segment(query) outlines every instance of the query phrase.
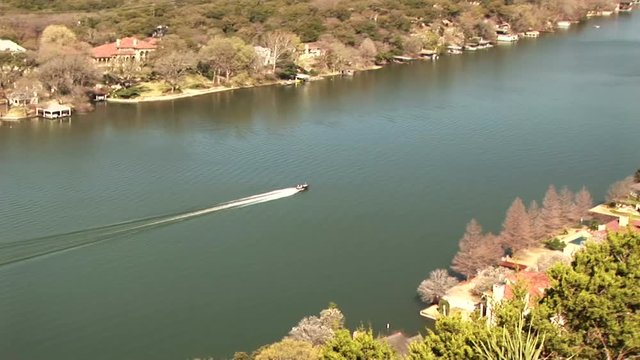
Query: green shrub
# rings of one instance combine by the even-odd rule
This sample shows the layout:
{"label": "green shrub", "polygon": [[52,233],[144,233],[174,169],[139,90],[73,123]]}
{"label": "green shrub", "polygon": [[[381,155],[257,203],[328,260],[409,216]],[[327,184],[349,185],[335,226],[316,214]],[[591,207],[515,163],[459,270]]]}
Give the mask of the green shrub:
{"label": "green shrub", "polygon": [[554,250],[561,251],[566,247],[566,243],[561,240],[557,238],[552,238],[554,239],[549,239],[545,241],[544,240],[545,247],[551,250]]}
{"label": "green shrub", "polygon": [[111,95],[115,98],[130,99],[138,97],[142,93],[149,90],[144,86],[140,85],[136,85],[128,88],[123,88],[116,91]]}

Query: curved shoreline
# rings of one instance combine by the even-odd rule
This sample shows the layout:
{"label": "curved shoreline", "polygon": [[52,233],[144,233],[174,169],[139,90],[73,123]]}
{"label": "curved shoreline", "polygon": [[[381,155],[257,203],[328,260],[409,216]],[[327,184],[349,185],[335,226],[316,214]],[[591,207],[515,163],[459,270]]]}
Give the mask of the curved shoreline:
{"label": "curved shoreline", "polygon": [[[215,93],[235,90],[240,89],[254,88],[268,86],[281,85],[283,86],[295,84],[300,80],[277,80],[279,81],[270,82],[254,85],[246,86],[224,87],[218,87],[201,90],[187,89],[184,93],[155,96],[142,97],[131,99],[107,98],[105,102],[127,104],[134,104],[148,102],[157,102],[173,100],[193,97]],[[312,78],[308,81],[316,81],[326,78],[340,75],[340,73],[327,73]],[[356,71],[365,71],[381,69],[383,66],[377,65],[358,70]]]}

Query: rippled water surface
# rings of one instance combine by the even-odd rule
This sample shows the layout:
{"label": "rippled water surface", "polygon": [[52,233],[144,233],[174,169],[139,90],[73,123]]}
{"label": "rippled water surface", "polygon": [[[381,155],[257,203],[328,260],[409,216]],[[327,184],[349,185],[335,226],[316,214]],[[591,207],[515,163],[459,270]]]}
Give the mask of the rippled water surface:
{"label": "rippled water surface", "polygon": [[344,310],[352,327],[364,322],[381,331],[386,324],[412,333],[423,327],[414,288],[432,269],[448,266],[467,221],[474,216],[490,231],[497,231],[505,210],[516,195],[529,200],[541,197],[549,183],[577,188],[584,184],[601,200],[608,185],[639,167],[640,17],[633,15],[594,21],[569,31],[466,55],[357,74],[351,79],[329,79],[297,87],[268,87],[228,92],[164,103],[133,105],[102,104],[90,115],[75,116],[70,124],[42,121],[0,126],[0,242],[10,242],[150,216],[194,210],[307,181],[313,185],[309,192],[257,205],[223,211],[61,253],[0,267],[0,359],[185,359],[207,356],[221,357],[279,339],[304,315],[315,313],[333,300]]}

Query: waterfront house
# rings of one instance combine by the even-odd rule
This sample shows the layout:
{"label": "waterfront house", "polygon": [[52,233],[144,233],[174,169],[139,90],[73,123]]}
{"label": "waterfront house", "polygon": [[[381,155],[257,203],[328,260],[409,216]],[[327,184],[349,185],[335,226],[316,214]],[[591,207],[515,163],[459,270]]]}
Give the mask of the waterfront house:
{"label": "waterfront house", "polygon": [[633,9],[634,2],[632,1],[624,0],[626,1],[620,1],[616,8],[618,12],[631,12]]}
{"label": "waterfront house", "polygon": [[571,26],[571,22],[569,21],[558,21],[557,24],[557,28],[562,29],[567,29]]}
{"label": "waterfront house", "polygon": [[37,92],[33,91],[33,92],[26,91],[22,92],[18,91],[10,94],[7,98],[10,106],[23,106],[34,105],[38,104],[38,100],[39,100]]}
{"label": "waterfront house", "polygon": [[71,109],[69,106],[57,104],[50,104],[49,106],[41,108],[39,106],[36,111],[37,116],[42,117],[49,119],[55,119],[69,117],[71,116]]}
{"label": "waterfront house", "polygon": [[493,323],[493,307],[505,299],[512,299],[515,295],[515,289],[519,286],[523,287],[525,299],[525,305],[524,314],[528,313],[532,307],[534,307],[538,300],[542,298],[545,292],[551,285],[550,281],[547,275],[543,272],[525,271],[521,271],[508,276],[505,282],[500,284],[494,284],[492,291],[486,293],[483,297],[483,303],[481,303],[481,312],[486,316],[489,323]]}
{"label": "waterfront house", "polygon": [[413,58],[406,56],[393,56],[393,61],[397,63],[405,63],[410,61],[414,59]]}
{"label": "waterfront house", "polygon": [[153,51],[157,48],[155,40],[156,39],[140,40],[134,37],[126,37],[115,40],[115,42],[102,45],[95,47],[91,50],[91,55],[95,62],[99,64],[108,64],[112,61],[118,59],[123,59],[135,61],[143,61],[147,59]]}
{"label": "waterfront house", "polygon": [[311,42],[307,43],[304,43],[303,51],[301,55],[301,57],[310,58],[315,58],[323,56],[326,52],[326,51],[321,45],[319,42]]}
{"label": "waterfront house", "polygon": [[21,53],[27,52],[25,48],[10,40],[2,39],[0,39],[0,52]]}
{"label": "waterfront house", "polygon": [[433,50],[424,49],[420,51],[419,55],[421,58],[433,60],[437,60],[439,56],[437,52]]}
{"label": "waterfront house", "polygon": [[496,40],[499,42],[514,42],[518,40],[518,35],[516,34],[512,34],[511,31],[510,25],[506,23],[502,23],[504,24],[497,25],[496,28],[496,36],[497,34]]}

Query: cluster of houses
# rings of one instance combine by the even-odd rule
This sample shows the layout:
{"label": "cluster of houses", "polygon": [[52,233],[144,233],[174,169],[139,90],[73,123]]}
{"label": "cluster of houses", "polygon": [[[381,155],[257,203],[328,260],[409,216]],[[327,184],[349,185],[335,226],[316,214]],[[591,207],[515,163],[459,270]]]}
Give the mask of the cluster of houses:
{"label": "cluster of houses", "polygon": [[[535,305],[544,294],[545,290],[550,287],[550,281],[546,274],[538,269],[538,260],[544,256],[558,254],[558,250],[543,249],[525,249],[521,254],[517,253],[511,258],[504,258],[498,266],[514,270],[513,274],[508,276],[505,281],[494,284],[491,290],[485,292],[480,296],[473,295],[471,291],[475,287],[474,279],[461,283],[453,288],[442,298],[447,305],[444,315],[440,306],[435,304],[419,312],[421,316],[434,320],[441,316],[456,312],[461,314],[464,318],[479,310],[482,315],[486,317],[488,322],[492,321],[492,308],[505,299],[511,299],[514,295],[514,286],[525,286],[527,310]],[[562,251],[563,256],[570,258],[590,241],[603,241],[609,232],[617,232],[625,229],[640,233],[640,209],[640,205],[633,206],[618,204],[613,211],[604,205],[597,206],[590,210],[602,223],[593,228],[574,229],[557,238],[566,244]],[[640,183],[631,191],[636,191],[640,196]]]}

